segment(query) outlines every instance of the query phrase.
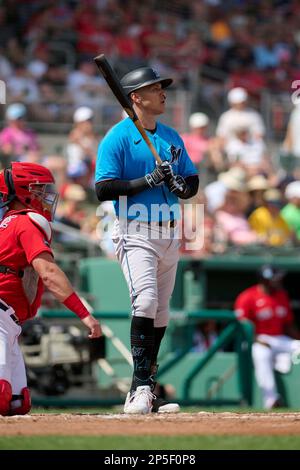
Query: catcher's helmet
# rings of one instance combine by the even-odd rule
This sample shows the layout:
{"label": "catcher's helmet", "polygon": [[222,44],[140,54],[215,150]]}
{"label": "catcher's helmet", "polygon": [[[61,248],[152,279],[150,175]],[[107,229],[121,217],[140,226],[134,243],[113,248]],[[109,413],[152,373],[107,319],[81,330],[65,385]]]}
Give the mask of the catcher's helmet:
{"label": "catcher's helmet", "polygon": [[0,172],[0,192],[2,195],[2,200],[0,207],[8,206],[13,200],[18,200],[27,207],[35,210],[50,221],[53,219],[58,199],[58,194],[55,188],[53,175],[47,168],[41,165],[32,163],[28,163],[12,162],[11,166],[5,169]]}
{"label": "catcher's helmet", "polygon": [[174,81],[170,78],[161,78],[158,72],[153,69],[154,68],[148,67],[142,67],[132,71],[128,73],[121,79],[121,83],[127,95],[134,91],[146,86],[156,83],[161,83],[163,89],[167,87]]}

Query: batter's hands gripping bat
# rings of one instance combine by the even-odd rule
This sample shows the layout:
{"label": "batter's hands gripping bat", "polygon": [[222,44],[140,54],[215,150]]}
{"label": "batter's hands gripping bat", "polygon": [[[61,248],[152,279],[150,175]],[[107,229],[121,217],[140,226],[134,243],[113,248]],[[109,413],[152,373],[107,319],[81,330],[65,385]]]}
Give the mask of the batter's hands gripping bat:
{"label": "batter's hands gripping bat", "polygon": [[[126,112],[140,133],[149,148],[158,165],[162,163],[161,159],[155,148],[147,135],[145,130],[142,125],[132,105],[121,84],[119,79],[107,60],[104,54],[100,54],[100,55],[94,58],[94,60],[101,73],[118,101]],[[173,183],[177,186],[178,190],[183,191],[183,187],[178,184],[174,178]]]}
{"label": "batter's hands gripping bat", "polygon": [[158,164],[162,163],[161,159],[155,148],[151,142],[147,134],[134,110],[132,105],[121,84],[115,72],[111,67],[104,54],[100,54],[100,55],[94,58],[94,60],[101,73],[108,84],[111,90],[122,107],[126,112],[140,133],[147,144],[150,150]]}

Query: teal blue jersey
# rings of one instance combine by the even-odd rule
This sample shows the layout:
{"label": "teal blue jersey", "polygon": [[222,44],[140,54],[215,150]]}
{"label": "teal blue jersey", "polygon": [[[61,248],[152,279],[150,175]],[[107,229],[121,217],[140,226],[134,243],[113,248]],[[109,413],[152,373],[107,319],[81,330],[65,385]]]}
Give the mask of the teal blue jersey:
{"label": "teal blue jersey", "polygon": [[[127,118],[113,127],[106,135],[99,146],[96,167],[95,181],[98,182],[112,179],[129,180],[140,178],[153,171],[156,166],[156,162],[150,150],[131,120]],[[178,219],[180,215],[178,199],[167,187],[164,183],[159,186],[147,189],[133,196],[114,201],[114,205],[117,216],[149,222],[161,220]],[[193,175],[197,175],[197,171],[187,153],[181,138],[175,130],[157,121],[157,126],[154,133],[146,131],[149,138],[156,149],[162,160],[167,160],[171,163],[174,174],[186,177]]]}

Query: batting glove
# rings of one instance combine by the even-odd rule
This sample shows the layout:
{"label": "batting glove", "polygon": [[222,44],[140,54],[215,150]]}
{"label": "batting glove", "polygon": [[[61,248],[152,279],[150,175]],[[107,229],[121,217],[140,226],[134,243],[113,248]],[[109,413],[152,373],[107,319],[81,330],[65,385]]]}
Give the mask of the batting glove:
{"label": "batting glove", "polygon": [[150,173],[146,175],[145,176],[146,181],[150,188],[161,185],[164,181],[170,181],[174,177],[172,167],[170,163],[166,160],[161,163],[162,164],[157,165],[155,169]]}
{"label": "batting glove", "polygon": [[185,195],[188,190],[188,188],[187,183],[186,183],[184,178],[180,175],[176,175],[168,182],[167,183],[168,188],[170,192],[174,193],[177,197],[181,197]]}

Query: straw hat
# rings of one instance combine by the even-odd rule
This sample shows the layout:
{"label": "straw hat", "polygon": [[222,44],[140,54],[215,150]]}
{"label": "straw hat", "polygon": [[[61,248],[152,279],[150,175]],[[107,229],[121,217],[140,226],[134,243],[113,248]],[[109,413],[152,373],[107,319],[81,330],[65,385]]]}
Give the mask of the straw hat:
{"label": "straw hat", "polygon": [[72,201],[81,202],[85,200],[86,198],[86,193],[84,189],[81,185],[77,184],[71,184],[66,187],[66,188],[64,192],[63,198],[68,201]]}
{"label": "straw hat", "polygon": [[282,198],[281,194],[279,190],[274,188],[272,188],[265,191],[263,196],[265,201],[271,203],[281,203],[282,199]]}
{"label": "straw hat", "polygon": [[248,190],[251,191],[262,190],[266,190],[270,187],[269,186],[267,179],[264,176],[260,175],[255,175],[257,176],[253,176],[248,182]]}
{"label": "straw hat", "polygon": [[245,171],[242,168],[238,167],[234,167],[229,170],[225,172],[220,173],[218,176],[218,180],[222,182],[225,186],[227,189],[232,190],[244,192],[248,190],[246,183],[245,177],[246,177]]}

